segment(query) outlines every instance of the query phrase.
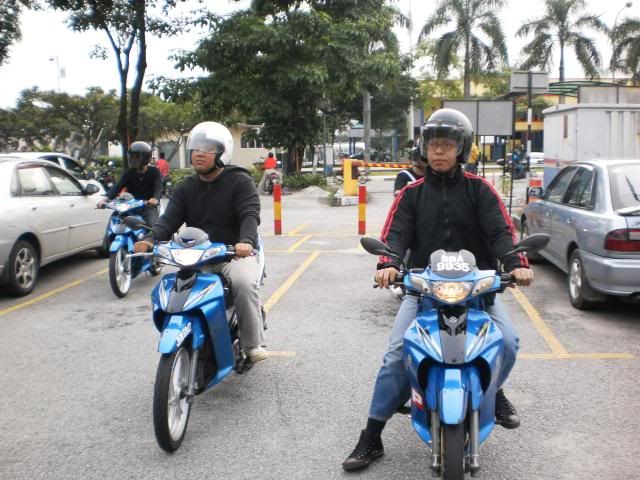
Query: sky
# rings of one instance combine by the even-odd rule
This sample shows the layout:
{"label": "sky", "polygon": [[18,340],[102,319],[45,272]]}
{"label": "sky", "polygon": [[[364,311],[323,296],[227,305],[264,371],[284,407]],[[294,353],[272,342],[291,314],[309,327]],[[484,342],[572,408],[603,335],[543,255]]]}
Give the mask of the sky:
{"label": "sky", "polygon": [[[66,14],[48,10],[36,12],[25,11],[21,17],[22,40],[11,48],[9,60],[0,67],[0,108],[9,108],[14,106],[21,90],[34,86],[44,90],[56,90],[76,94],[83,94],[89,86],[99,86],[106,90],[118,88],[119,78],[114,59],[105,34],[93,31],[78,33],[70,31],[65,23]],[[202,31],[194,31],[181,36],[161,39],[148,36],[147,69],[145,82],[157,75],[173,77],[181,75],[174,67],[174,63],[166,57],[177,49],[193,49]],[[524,40],[515,37],[515,32],[525,20],[539,17],[543,9],[544,0],[507,0],[507,6],[500,15],[508,43],[510,63],[517,63]],[[397,0],[395,5],[406,14],[410,12],[415,26],[411,43],[407,30],[398,30],[397,34],[405,51],[409,50],[411,44],[415,45],[420,28],[437,4],[432,0]],[[618,12],[624,7],[626,0],[588,0],[588,11],[601,16],[606,23],[611,26]],[[218,14],[227,14],[240,6],[247,5],[250,1],[211,0],[208,6]],[[566,57],[566,78],[580,78],[584,74],[570,52]],[[111,55],[106,61],[89,58],[89,53],[96,44],[106,47]],[[640,17],[640,0],[634,0],[632,8],[625,8],[619,16],[618,23],[627,16]],[[604,37],[595,35],[604,61],[607,65],[612,52]],[[182,7],[184,14],[192,9],[193,2]],[[557,63],[551,72],[551,78],[557,77]],[[188,72],[182,76],[192,75]]]}

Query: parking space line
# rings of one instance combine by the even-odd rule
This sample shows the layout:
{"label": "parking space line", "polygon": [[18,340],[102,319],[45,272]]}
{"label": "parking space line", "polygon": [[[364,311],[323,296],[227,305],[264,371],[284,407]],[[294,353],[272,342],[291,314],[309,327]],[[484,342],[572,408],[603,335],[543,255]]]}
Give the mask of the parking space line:
{"label": "parking space line", "polygon": [[292,252],[296,251],[297,248],[307,241],[312,238],[312,235],[306,235],[291,246],[287,251],[288,252]]}
{"label": "parking space line", "polygon": [[270,351],[272,350],[268,351],[269,357],[293,357],[297,355],[297,352],[293,351]]}
{"label": "parking space line", "polygon": [[290,236],[295,236],[298,234],[305,228],[309,225],[309,223],[306,223],[299,225],[292,230],[286,235]]}
{"label": "parking space line", "polygon": [[518,359],[531,359],[554,360],[598,360],[603,359],[628,360],[632,360],[636,358],[633,354],[627,353],[580,353],[574,354],[568,353],[564,354],[534,353],[524,353],[522,354],[518,354]]}
{"label": "parking space line", "polygon": [[271,296],[264,305],[265,312],[269,312],[273,307],[288,290],[308,267],[317,259],[320,254],[320,251],[314,251],[304,261]]}
{"label": "parking space line", "polygon": [[539,313],[533,306],[525,295],[518,288],[510,288],[509,290],[527,314],[530,319],[551,350],[554,355],[564,355],[569,353],[551,331],[551,330],[544,321]]}
{"label": "parking space line", "polygon": [[108,268],[106,268],[82,279],[77,280],[38,296],[32,299],[12,306],[2,310],[0,310],[0,316],[4,315],[23,308],[32,305],[52,296],[63,291],[81,284],[93,278],[104,274],[108,272]]}

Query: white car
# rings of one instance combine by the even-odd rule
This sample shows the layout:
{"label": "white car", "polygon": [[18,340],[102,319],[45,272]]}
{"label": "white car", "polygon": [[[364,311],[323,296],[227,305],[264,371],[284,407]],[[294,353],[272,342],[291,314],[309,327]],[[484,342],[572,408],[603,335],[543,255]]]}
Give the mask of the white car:
{"label": "white car", "polygon": [[44,160],[32,160],[4,155],[0,160],[0,256],[0,287],[17,296],[28,295],[36,285],[40,266],[89,249],[98,249],[108,254],[105,232],[111,212],[95,208],[99,198],[98,187],[93,184],[82,185],[79,181],[57,165]]}
{"label": "white car", "polygon": [[0,154],[0,158],[11,157],[16,158],[44,160],[54,163],[64,169],[80,182],[84,186],[91,184],[97,185],[100,195],[104,195],[105,191],[102,185],[94,177],[93,172],[89,172],[81,165],[68,155],[56,152],[14,152],[16,153]]}

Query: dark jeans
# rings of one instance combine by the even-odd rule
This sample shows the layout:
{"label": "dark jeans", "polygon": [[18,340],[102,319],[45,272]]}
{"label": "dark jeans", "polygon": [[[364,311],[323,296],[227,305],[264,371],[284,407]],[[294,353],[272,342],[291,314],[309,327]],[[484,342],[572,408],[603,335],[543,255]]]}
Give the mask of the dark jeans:
{"label": "dark jeans", "polygon": [[147,225],[151,227],[158,221],[159,217],[159,206],[146,205],[144,211],[142,215],[144,220]]}

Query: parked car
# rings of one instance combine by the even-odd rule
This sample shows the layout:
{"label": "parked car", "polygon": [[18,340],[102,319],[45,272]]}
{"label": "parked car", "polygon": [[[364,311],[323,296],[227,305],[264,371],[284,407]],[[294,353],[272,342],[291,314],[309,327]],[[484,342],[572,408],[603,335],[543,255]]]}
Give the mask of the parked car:
{"label": "parked car", "polygon": [[552,237],[547,247],[536,254],[550,262],[568,274],[568,284],[570,300],[573,306],[579,309],[586,309],[610,295],[618,296],[627,301],[640,301],[640,160],[602,160],[597,160],[572,163],[557,174],[546,191],[539,188],[531,188],[530,195],[539,196],[540,200],[528,204],[523,211],[521,222],[523,236],[539,233],[547,233]]}
{"label": "parked car", "polygon": [[26,295],[32,291],[36,284],[40,267],[56,260],[90,249],[100,249],[108,254],[108,247],[105,243],[106,226],[110,216],[109,212],[95,208],[99,198],[97,185],[92,184],[82,185],[78,180],[57,165],[45,160],[31,160],[17,157],[3,156],[0,160],[0,257],[0,287],[17,296]]}
{"label": "parked car", "polygon": [[[530,159],[531,166],[544,166],[544,152],[531,152],[530,156],[531,160]],[[504,158],[499,158],[495,161],[497,165],[504,166],[504,162],[505,162]],[[512,159],[512,153],[507,154],[508,163],[510,166]],[[526,164],[526,153],[524,161]]]}
{"label": "parked car", "polygon": [[68,155],[62,153],[52,152],[17,152],[8,154],[1,154],[0,158],[8,157],[44,160],[51,162],[61,167],[69,173],[83,185],[91,183],[99,187],[101,195],[105,193],[105,190],[101,183],[96,180],[93,172],[89,172],[81,165]]}

